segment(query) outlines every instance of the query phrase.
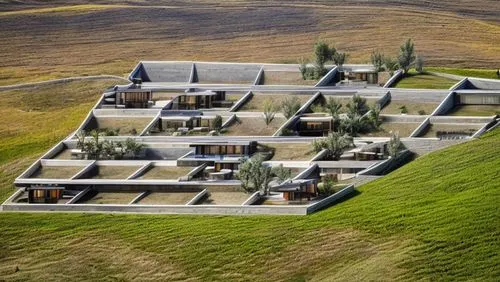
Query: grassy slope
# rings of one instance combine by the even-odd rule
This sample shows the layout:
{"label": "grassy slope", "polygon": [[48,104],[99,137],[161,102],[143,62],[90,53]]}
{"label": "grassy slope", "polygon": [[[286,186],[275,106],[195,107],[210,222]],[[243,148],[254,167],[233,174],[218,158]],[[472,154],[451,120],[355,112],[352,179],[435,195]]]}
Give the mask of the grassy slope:
{"label": "grassy slope", "polygon": [[420,74],[412,70],[407,76],[399,81],[394,87],[399,88],[413,88],[436,89],[448,89],[459,81],[454,80],[438,76],[433,75],[426,73]]}
{"label": "grassy slope", "polygon": [[106,276],[110,279],[138,279],[149,277],[157,279],[256,280],[296,280],[309,279],[362,280],[419,279],[440,280],[473,279],[493,282],[500,274],[500,221],[498,216],[500,151],[500,129],[480,139],[426,155],[381,179],[361,187],[358,195],[331,208],[306,217],[240,216],[171,216],[147,215],[47,214],[0,214],[0,276],[6,279],[93,279]]}
{"label": "grassy slope", "polygon": [[438,72],[452,74],[462,76],[471,77],[475,77],[493,79],[498,79],[496,72],[497,72],[497,69],[479,69],[461,68],[457,68],[437,67],[426,67],[426,70],[433,72]]}
{"label": "grassy slope", "polygon": [[0,91],[0,145],[0,199],[2,200],[13,191],[11,184],[14,178],[31,162],[39,155],[60,141],[77,128],[106,87],[124,82],[116,80],[98,80],[96,81],[85,81],[43,86],[20,90]]}

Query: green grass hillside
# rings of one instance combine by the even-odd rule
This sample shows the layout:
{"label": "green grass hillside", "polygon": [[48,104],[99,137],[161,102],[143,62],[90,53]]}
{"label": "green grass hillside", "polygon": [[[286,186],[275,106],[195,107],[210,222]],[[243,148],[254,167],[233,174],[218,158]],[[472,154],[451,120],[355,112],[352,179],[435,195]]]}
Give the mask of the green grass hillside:
{"label": "green grass hillside", "polygon": [[479,139],[426,155],[380,179],[361,187],[357,195],[333,207],[309,216],[181,216],[153,215],[6,213],[0,213],[0,278],[7,280],[90,280],[105,277],[109,280],[149,279],[239,280],[268,281],[339,280],[348,281],[371,280],[462,280],[493,281],[500,277],[500,220],[499,216],[500,188],[500,129]]}

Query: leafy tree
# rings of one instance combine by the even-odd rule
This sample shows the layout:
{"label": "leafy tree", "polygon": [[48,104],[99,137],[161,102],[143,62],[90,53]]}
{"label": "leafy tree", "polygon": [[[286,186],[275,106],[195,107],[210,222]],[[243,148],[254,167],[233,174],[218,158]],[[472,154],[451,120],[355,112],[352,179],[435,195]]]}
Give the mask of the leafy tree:
{"label": "leafy tree", "polygon": [[125,141],[124,145],[126,154],[132,154],[133,156],[134,157],[139,154],[142,149],[143,149],[144,145],[137,142],[133,139],[131,138],[127,138]]}
{"label": "leafy tree", "polygon": [[422,56],[418,55],[417,54],[415,61],[415,68],[418,73],[423,73],[424,71],[424,58]]}
{"label": "leafy tree", "polygon": [[348,110],[347,114],[350,116],[359,115],[364,115],[369,109],[368,105],[366,103],[366,99],[362,97],[359,95],[355,94],[352,98],[351,100],[346,106]]}
{"label": "leafy tree", "polygon": [[376,104],[375,106],[370,109],[369,119],[374,129],[379,129],[380,125],[382,124],[382,120],[380,116],[381,109],[379,104]]}
{"label": "leafy tree", "polygon": [[278,166],[272,167],[272,174],[274,175],[282,182],[291,177],[291,169],[283,167],[283,164],[279,164]]}
{"label": "leafy tree", "polygon": [[333,56],[333,60],[336,65],[339,66],[343,66],[346,61],[349,55],[348,53],[342,53],[336,52]]}
{"label": "leafy tree", "polygon": [[315,61],[316,65],[324,68],[324,64],[328,61],[330,61],[333,59],[333,55],[336,53],[336,49],[334,47],[330,48],[328,44],[323,41],[319,41],[315,43],[314,47]]}
{"label": "leafy tree", "polygon": [[398,59],[399,66],[403,69],[404,73],[407,74],[412,64],[414,63],[415,59],[415,54],[414,43],[410,40],[412,39],[408,39],[404,44],[400,46],[400,49]]}
{"label": "leafy tree", "polygon": [[324,140],[322,139],[314,139],[311,144],[311,145],[316,153],[319,153],[327,145],[324,145]]}
{"label": "leafy tree", "polygon": [[216,115],[213,121],[213,127],[216,132],[220,132],[220,131],[222,127],[222,117],[220,115]]}
{"label": "leafy tree", "polygon": [[329,97],[325,105],[325,107],[330,115],[331,115],[333,120],[332,125],[332,130],[335,131],[339,124],[339,120],[340,110],[342,108],[342,104],[336,99],[332,97]]}
{"label": "leafy tree", "polygon": [[395,71],[399,69],[399,64],[397,59],[390,57],[386,57],[384,60],[384,64],[386,69],[389,71],[391,76],[393,75]]}
{"label": "leafy tree", "polygon": [[391,137],[388,144],[388,152],[391,157],[396,157],[398,153],[401,146],[401,143],[398,131],[394,132],[390,131]]}
{"label": "leafy tree", "polygon": [[264,119],[267,126],[274,120],[276,113],[276,108],[271,100],[267,99],[269,100],[264,101]]}
{"label": "leafy tree", "polygon": [[288,119],[292,117],[300,108],[301,106],[300,102],[298,98],[294,96],[290,96],[286,98],[285,98],[280,108],[284,116]]}
{"label": "leafy tree", "polygon": [[384,70],[384,65],[385,59],[383,54],[378,52],[378,51],[373,50],[371,56],[371,61],[374,66],[376,71],[379,72]]}
{"label": "leafy tree", "polygon": [[258,154],[247,160],[240,165],[238,176],[242,183],[242,187],[248,192],[252,192],[260,190],[267,194],[269,193],[269,183],[271,180],[271,167],[264,165],[264,157],[260,154]]}
{"label": "leafy tree", "polygon": [[347,133],[351,136],[356,136],[361,132],[365,130],[367,125],[367,120],[365,117],[355,113],[356,114],[349,115],[344,119],[342,120],[341,125],[342,131]]}
{"label": "leafy tree", "polygon": [[331,195],[335,193],[335,189],[334,188],[335,182],[332,177],[324,176],[321,185],[318,185],[318,191],[320,195],[327,196]]}
{"label": "leafy tree", "polygon": [[345,149],[349,147],[353,142],[351,137],[345,134],[344,135],[337,132],[331,132],[326,138],[322,139],[317,139],[313,140],[311,144],[314,150],[318,152],[324,149],[327,150],[327,158],[334,160],[339,160]]}

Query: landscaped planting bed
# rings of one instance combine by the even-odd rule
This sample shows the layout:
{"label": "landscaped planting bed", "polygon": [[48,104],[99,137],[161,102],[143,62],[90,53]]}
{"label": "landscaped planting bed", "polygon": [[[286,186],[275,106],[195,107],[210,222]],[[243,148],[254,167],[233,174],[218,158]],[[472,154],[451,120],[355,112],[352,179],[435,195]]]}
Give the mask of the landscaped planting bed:
{"label": "landscaped planting bed", "polygon": [[[100,117],[96,118],[97,122],[97,128],[100,129],[119,130],[119,135],[136,135],[142,132],[143,129],[151,122],[153,118],[151,117],[146,118],[142,117]],[[95,129],[93,128],[88,128],[87,130]]]}
{"label": "landscaped planting bed", "polygon": [[139,177],[136,179],[177,179],[188,174],[188,173],[195,168],[191,167],[187,167],[167,166],[153,166],[153,167],[149,169],[143,174]]}
{"label": "landscaped planting bed", "polygon": [[464,135],[471,136],[481,128],[484,124],[476,124],[478,125],[470,124],[466,125],[456,124],[430,124],[427,128],[419,137],[432,138],[440,137],[441,134],[445,133],[451,135]]}
{"label": "landscaped planting bed", "polygon": [[267,94],[269,93],[264,94],[254,93],[254,95],[238,110],[242,112],[246,111],[257,112],[263,112],[265,104],[268,100],[272,102],[274,106],[279,107],[282,103],[287,97],[297,97],[301,105],[308,101],[314,94],[308,95],[294,95],[278,94],[280,93],[274,94]]}
{"label": "landscaped planting bed", "polygon": [[270,136],[274,134],[286,121],[286,119],[277,117],[267,126],[264,120],[264,117],[239,117],[237,122],[236,121],[223,132],[224,135],[235,136]]}
{"label": "landscaped planting bed", "polygon": [[51,158],[54,159],[58,159],[67,160],[72,159],[71,154],[71,149],[66,148],[62,150],[53,157]]}
{"label": "landscaped planting bed", "polygon": [[301,73],[297,70],[298,71],[264,71],[263,84],[266,85],[314,85],[318,82],[315,80],[304,80]]}
{"label": "landscaped planting bed", "polygon": [[446,115],[457,116],[491,116],[495,115],[500,114],[500,105],[457,105]]}
{"label": "landscaped planting bed", "polygon": [[312,148],[310,143],[263,143],[261,144],[275,149],[274,153],[273,160],[294,161],[306,161],[312,159],[316,154]]}
{"label": "landscaped planting bed", "polygon": [[41,166],[40,168],[33,173],[30,177],[31,178],[59,178],[66,179],[70,178],[76,174],[78,172],[84,168],[83,166]]}
{"label": "landscaped planting bed", "polygon": [[395,132],[399,132],[399,136],[402,137],[407,137],[421,124],[419,123],[403,123],[389,122],[385,122],[380,125],[380,130],[376,131],[373,131],[365,134],[361,134],[362,136],[367,137],[390,137],[391,135],[390,131]]}
{"label": "landscaped planting bed", "polygon": [[144,198],[135,204],[146,205],[183,205],[185,204],[195,197],[199,193],[193,192],[152,192]]}
{"label": "landscaped planting bed", "polygon": [[93,179],[125,179],[131,175],[141,167],[139,166],[97,166],[96,170],[96,174],[91,177]]}
{"label": "landscaped planting bed", "polygon": [[[352,97],[350,96],[343,96],[325,95],[325,98],[327,102],[330,98],[330,97],[334,99],[343,106],[340,109],[340,113],[346,113],[348,110],[347,106],[351,101],[352,103]],[[374,106],[379,99],[380,98],[365,98],[366,100],[366,104],[370,107],[374,107]],[[313,104],[310,108],[313,112],[317,112],[318,110],[322,112],[327,112],[327,109],[318,107],[314,105]]]}
{"label": "landscaped planting bed", "polygon": [[391,100],[381,111],[382,114],[401,114],[401,107],[405,106],[408,112],[405,114],[412,115],[418,115],[422,114],[426,115],[430,115],[440,103],[421,103],[413,101],[407,100]]}
{"label": "landscaped planting bed", "polygon": [[139,195],[139,193],[137,192],[98,192],[95,196],[88,200],[84,201],[82,201],[82,203],[87,204],[126,204],[130,203],[133,199]]}
{"label": "landscaped planting bed", "polygon": [[200,204],[207,205],[240,205],[250,197],[250,194],[249,194],[242,192],[210,192],[208,193],[209,195],[204,200],[200,202]]}

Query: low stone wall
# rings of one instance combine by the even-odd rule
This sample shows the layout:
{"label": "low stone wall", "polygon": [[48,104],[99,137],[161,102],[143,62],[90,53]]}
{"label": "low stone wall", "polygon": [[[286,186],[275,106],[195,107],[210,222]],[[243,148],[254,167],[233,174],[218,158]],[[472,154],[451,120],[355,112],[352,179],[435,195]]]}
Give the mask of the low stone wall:
{"label": "low stone wall", "polygon": [[309,212],[307,206],[267,206],[249,205],[245,206],[239,205],[238,206],[232,205],[221,206],[211,205],[137,205],[110,205],[78,204],[62,205],[54,204],[3,204],[3,211],[18,212],[76,212],[80,213],[84,212],[99,213],[135,213],[158,214],[182,214],[215,215],[251,215],[255,214],[278,215],[305,215]]}

